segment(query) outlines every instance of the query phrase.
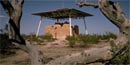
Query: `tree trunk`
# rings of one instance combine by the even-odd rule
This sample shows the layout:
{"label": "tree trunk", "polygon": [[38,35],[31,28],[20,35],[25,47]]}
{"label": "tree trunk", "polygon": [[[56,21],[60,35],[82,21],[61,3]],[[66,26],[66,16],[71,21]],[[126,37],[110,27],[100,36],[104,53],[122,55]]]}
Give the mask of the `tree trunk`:
{"label": "tree trunk", "polygon": [[82,52],[69,55],[62,57],[56,59],[51,61],[47,64],[45,65],[85,65],[90,63],[99,62],[103,62],[111,58],[112,58],[111,55],[110,48],[112,47],[108,46],[104,46],[106,47],[98,48],[99,47],[95,48],[91,48]]}
{"label": "tree trunk", "polygon": [[43,59],[43,55],[42,52],[38,51],[36,47],[32,45],[27,41],[27,42],[24,40],[20,34],[20,22],[22,14],[22,8],[24,1],[25,0],[10,0],[12,1],[5,0],[1,0],[0,2],[2,5],[9,18],[9,27],[8,25],[9,29],[8,27],[9,34],[9,38],[12,42],[13,44],[25,51],[29,54],[31,62],[31,65],[42,65],[43,61],[44,57]]}

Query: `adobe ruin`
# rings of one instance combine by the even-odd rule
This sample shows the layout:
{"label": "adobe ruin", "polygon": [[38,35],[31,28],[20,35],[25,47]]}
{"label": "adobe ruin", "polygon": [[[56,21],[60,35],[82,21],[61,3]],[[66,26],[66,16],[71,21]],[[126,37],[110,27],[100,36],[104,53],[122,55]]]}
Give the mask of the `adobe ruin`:
{"label": "adobe ruin", "polygon": [[[54,37],[52,38],[60,39],[64,39],[68,36],[70,35],[70,26],[69,28],[70,24],[68,22],[60,23],[61,22],[57,22],[53,25],[47,25],[45,28],[45,34],[50,34]],[[77,25],[75,25],[71,27],[72,29],[72,35],[78,35],[79,33],[79,29]]]}

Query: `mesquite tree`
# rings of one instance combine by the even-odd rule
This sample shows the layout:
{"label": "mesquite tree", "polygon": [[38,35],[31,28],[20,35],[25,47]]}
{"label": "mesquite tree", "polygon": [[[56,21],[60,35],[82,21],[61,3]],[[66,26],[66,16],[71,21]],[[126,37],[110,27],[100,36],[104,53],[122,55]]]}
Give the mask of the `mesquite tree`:
{"label": "mesquite tree", "polygon": [[87,6],[91,6],[95,8],[99,8],[100,10],[107,19],[111,21],[110,22],[114,24],[118,29],[119,27],[120,34],[119,34],[117,39],[115,41],[116,44],[121,44],[119,45],[126,44],[127,43],[129,39],[128,36],[130,36],[130,20],[126,18],[121,8],[120,7],[119,3],[118,2],[114,2],[107,0],[99,0],[98,3],[86,2],[78,2],[77,5],[81,6],[79,7]]}
{"label": "mesquite tree", "polygon": [[[115,55],[113,57],[111,50],[112,49],[111,45],[101,46],[103,47],[97,47],[91,48],[81,52],[57,58],[43,65],[84,65],[94,63],[102,63],[104,64],[115,56],[124,51],[126,50],[124,48],[128,46],[129,48],[129,45],[127,45],[127,42],[130,41],[130,20],[127,19],[121,9],[119,5],[119,3],[106,0],[99,0],[98,3],[86,2],[78,2],[77,5],[81,6],[79,7],[86,6],[91,6],[95,8],[99,8],[101,12],[102,12],[104,16],[108,18],[113,24],[119,28],[120,32],[116,40],[113,40],[113,44],[115,44],[118,48]],[[42,65],[42,62],[46,60],[42,60],[44,59],[35,47],[27,42],[21,37],[20,32],[20,21],[22,14],[22,12],[23,0],[12,0],[8,1],[6,0],[2,0],[0,1],[7,14],[8,14],[10,27],[9,30],[10,35],[10,39],[12,39],[13,43],[30,54],[30,58],[31,58],[32,65]]]}
{"label": "mesquite tree", "polygon": [[8,24],[9,23],[8,29],[9,33],[9,38],[12,43],[20,48],[29,54],[31,62],[31,65],[42,65],[43,57],[42,56],[42,52],[38,51],[37,48],[32,45],[27,41],[24,40],[20,34],[20,22],[22,14],[22,11],[24,0],[0,0],[0,2],[4,9],[7,15],[8,15],[9,20]]}

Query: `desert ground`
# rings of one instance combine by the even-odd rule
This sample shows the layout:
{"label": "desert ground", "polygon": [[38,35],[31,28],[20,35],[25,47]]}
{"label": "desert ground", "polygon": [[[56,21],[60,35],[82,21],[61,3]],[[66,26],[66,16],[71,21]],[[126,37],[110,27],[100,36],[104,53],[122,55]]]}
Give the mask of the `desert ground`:
{"label": "desert ground", "polygon": [[[84,48],[76,47],[72,48],[68,46],[67,41],[61,40],[57,40],[53,42],[44,42],[43,45],[34,45],[36,46],[38,50],[42,51],[44,55],[45,56],[49,59],[51,60],[59,57],[74,53],[77,53],[85,50],[96,46],[97,47],[102,47],[106,45],[107,45],[107,43],[101,42],[98,44],[96,44],[90,45]],[[16,53],[5,57],[3,58],[1,57],[0,61],[0,65],[29,65],[29,57],[27,53],[19,49],[15,49]]]}

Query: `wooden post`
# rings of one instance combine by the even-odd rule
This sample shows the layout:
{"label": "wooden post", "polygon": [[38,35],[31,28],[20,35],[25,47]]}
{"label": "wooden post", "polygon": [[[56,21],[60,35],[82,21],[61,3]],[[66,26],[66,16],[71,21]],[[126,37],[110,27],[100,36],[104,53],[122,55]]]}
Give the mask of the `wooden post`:
{"label": "wooden post", "polygon": [[86,22],[85,17],[83,17],[85,29],[85,34],[87,35],[88,34]]}
{"label": "wooden post", "polygon": [[42,20],[42,16],[39,22],[36,34],[36,38],[38,36],[41,24]]}

